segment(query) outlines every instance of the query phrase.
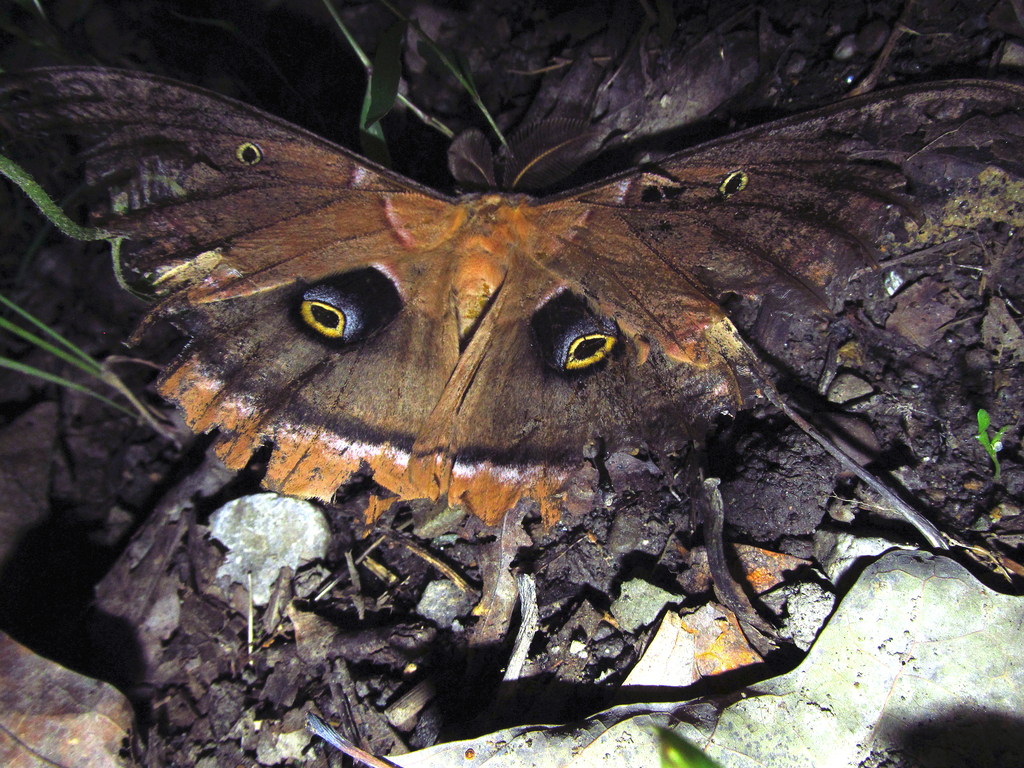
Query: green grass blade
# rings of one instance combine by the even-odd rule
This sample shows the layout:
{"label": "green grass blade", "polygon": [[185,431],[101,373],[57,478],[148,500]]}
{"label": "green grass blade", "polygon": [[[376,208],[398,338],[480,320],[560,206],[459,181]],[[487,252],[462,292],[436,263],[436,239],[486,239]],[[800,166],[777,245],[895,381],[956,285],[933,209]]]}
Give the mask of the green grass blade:
{"label": "green grass blade", "polygon": [[[103,368],[89,355],[51,328],[6,297],[0,294],[0,304],[2,304],[45,333],[62,345],[65,350],[54,350],[51,345],[27,331],[5,321],[2,327],[44,348],[66,361],[97,375]],[[69,353],[75,357],[77,361],[67,357]]]}
{"label": "green grass blade", "polygon": [[50,343],[30,332],[16,325],[5,319],[0,318],[0,329],[4,329],[46,351],[63,361],[80,369],[91,375],[98,376],[102,374],[102,367],[95,361],[90,358],[81,359],[65,350]]}
{"label": "green grass blade", "polygon": [[699,749],[669,729],[658,727],[656,730],[660,740],[661,768],[720,768],[719,764],[709,758]]}
{"label": "green grass blade", "polygon": [[[0,293],[0,303],[12,311],[25,318],[30,323],[61,345],[63,350],[47,350],[76,366],[92,373],[99,373],[103,368],[86,353],[44,323],[37,317],[16,304],[5,296]],[[5,321],[7,330],[36,344],[34,335]],[[40,346],[50,347],[45,341],[39,338]],[[78,361],[69,357],[69,353],[76,357]]]}
{"label": "green grass blade", "polygon": [[360,120],[361,125],[360,134],[360,142],[363,153],[369,159],[386,168],[391,168],[391,159],[381,124],[378,122],[366,127],[362,127],[366,122],[369,112],[371,96],[369,86],[364,94]]}
{"label": "green grass blade", "polygon": [[90,396],[98,400],[135,419],[138,415],[104,396],[82,385],[62,377],[22,363],[0,356],[0,367],[12,370],[62,386],[66,387]]}

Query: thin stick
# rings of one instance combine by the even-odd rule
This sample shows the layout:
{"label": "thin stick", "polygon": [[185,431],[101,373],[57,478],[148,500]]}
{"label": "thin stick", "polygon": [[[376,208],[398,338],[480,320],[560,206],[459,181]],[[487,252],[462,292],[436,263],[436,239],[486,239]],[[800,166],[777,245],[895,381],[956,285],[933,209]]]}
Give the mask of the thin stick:
{"label": "thin stick", "polygon": [[534,577],[529,574],[521,573],[516,575],[516,582],[519,594],[521,621],[510,659],[502,682],[511,682],[519,679],[526,661],[529,649],[539,628],[539,616]]}
{"label": "thin stick", "polygon": [[775,629],[757,613],[742,587],[731,574],[725,552],[724,525],[724,506],[718,487],[720,480],[716,478],[707,478],[702,481],[696,489],[701,512],[708,563],[716,595],[723,604],[734,613],[746,638],[762,657],[779,647],[774,639],[777,635]]}
{"label": "thin stick", "polygon": [[407,548],[413,553],[433,566],[454,583],[459,589],[468,594],[475,594],[476,591],[463,576],[452,567],[416,543],[404,537],[395,535],[391,537],[395,542]]}
{"label": "thin stick", "polygon": [[877,84],[883,69],[887,64],[893,53],[897,42],[905,33],[913,33],[913,30],[905,23],[909,20],[911,10],[917,0],[906,0],[903,10],[884,46],[867,76],[855,87],[848,93],[850,97],[864,94],[873,90]]}
{"label": "thin stick", "polygon": [[763,383],[763,391],[770,402],[778,408],[847,470],[853,473],[873,490],[903,519],[917,529],[932,546],[945,551],[948,547],[937,527],[908,505],[874,476],[866,470],[853,458],[827,438],[798,413],[782,398],[758,363],[748,351],[747,362],[751,370]]}
{"label": "thin stick", "polygon": [[371,754],[354,745],[323,720],[314,714],[307,713],[305,725],[307,730],[321,738],[353,759],[373,768],[400,768],[397,764]]}
{"label": "thin stick", "polygon": [[251,657],[253,653],[254,639],[254,610],[252,592],[252,576],[251,572],[247,574],[248,580],[248,606],[247,629],[248,655]]}

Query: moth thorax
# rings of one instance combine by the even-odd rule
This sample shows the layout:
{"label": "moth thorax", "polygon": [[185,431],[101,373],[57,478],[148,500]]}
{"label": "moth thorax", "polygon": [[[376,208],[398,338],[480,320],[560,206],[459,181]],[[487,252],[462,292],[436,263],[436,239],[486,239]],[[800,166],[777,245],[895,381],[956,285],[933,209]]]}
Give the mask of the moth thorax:
{"label": "moth thorax", "polygon": [[486,254],[472,254],[462,258],[456,266],[452,284],[452,298],[458,325],[459,338],[464,340],[472,331],[504,279],[505,271],[496,259]]}

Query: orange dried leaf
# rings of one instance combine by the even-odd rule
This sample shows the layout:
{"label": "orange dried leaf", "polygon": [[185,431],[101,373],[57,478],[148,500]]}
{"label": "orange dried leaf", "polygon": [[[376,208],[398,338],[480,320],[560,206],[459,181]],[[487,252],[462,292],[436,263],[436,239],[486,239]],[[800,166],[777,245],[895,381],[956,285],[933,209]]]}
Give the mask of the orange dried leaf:
{"label": "orange dried leaf", "polygon": [[733,613],[722,606],[715,604],[707,604],[693,613],[682,617],[683,629],[695,635],[696,668],[700,676],[716,675],[753,664],[761,662],[761,657],[748,643]]}

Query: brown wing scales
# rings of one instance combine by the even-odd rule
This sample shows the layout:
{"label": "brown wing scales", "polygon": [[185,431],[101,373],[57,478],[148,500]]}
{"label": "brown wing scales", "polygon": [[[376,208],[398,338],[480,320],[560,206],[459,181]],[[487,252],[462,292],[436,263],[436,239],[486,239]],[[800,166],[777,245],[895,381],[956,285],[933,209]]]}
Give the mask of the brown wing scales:
{"label": "brown wing scales", "polygon": [[[217,449],[230,467],[241,467],[262,442],[275,442],[265,483],[285,493],[326,498],[364,467],[398,499],[447,497],[492,524],[522,497],[537,500],[547,521],[557,519],[559,490],[595,439],[610,449],[639,444],[660,452],[703,435],[717,414],[741,408],[756,391],[742,339],[718,302],[733,293],[769,311],[820,311],[831,305],[853,270],[871,263],[885,216],[899,211],[905,182],[900,166],[915,147],[935,150],[976,114],[1011,111],[1024,102],[1021,89],[1006,85],[957,83],[854,100],[682,152],[648,168],[546,200],[494,195],[446,199],[281,120],[215,94],[156,77],[104,69],[68,68],[5,76],[0,81],[0,126],[6,138],[71,133],[85,137],[87,179],[110,195],[99,217],[111,231],[131,239],[123,263],[163,297],[152,313],[169,317],[194,339],[161,380],[161,392],[181,406],[196,431],[221,430]],[[578,348],[581,366],[561,369],[553,363]],[[370,518],[391,503],[385,497],[371,503]]]}

